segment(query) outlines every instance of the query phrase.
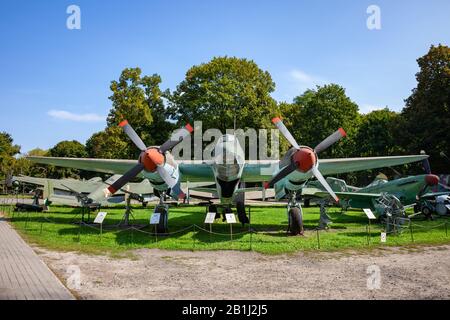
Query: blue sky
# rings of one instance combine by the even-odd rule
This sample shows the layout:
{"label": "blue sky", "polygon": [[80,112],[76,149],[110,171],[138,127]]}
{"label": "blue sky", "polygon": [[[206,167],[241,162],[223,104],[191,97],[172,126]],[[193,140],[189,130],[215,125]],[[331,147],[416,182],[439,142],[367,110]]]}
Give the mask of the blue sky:
{"label": "blue sky", "polygon": [[[105,118],[111,106],[108,98],[110,81],[117,78],[125,67],[141,66],[144,74],[159,73],[163,80],[162,89],[174,89],[183,78],[188,68],[196,64],[209,61],[212,57],[226,55],[253,59],[261,68],[270,72],[278,88],[272,97],[280,101],[288,101],[308,88],[331,82],[344,86],[350,98],[358,104],[363,112],[386,106],[398,111],[416,84],[414,75],[418,70],[416,59],[426,53],[431,44],[450,44],[450,0],[420,1],[403,0],[389,1],[370,0],[312,1],[211,0],[171,1],[52,0],[28,1],[15,0],[1,3],[0,26],[0,107],[2,120],[0,130],[11,133],[24,152],[36,147],[47,148],[64,139],[74,139],[84,142],[93,133],[105,127]],[[81,30],[66,29],[67,7],[73,3],[81,8]],[[366,25],[368,6],[374,4],[381,8],[381,30],[369,30]]]}

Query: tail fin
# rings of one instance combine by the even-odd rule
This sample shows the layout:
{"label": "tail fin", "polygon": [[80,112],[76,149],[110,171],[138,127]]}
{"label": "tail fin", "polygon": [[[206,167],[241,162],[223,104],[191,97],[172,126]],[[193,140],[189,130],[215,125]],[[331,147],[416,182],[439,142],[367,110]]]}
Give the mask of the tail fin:
{"label": "tail fin", "polygon": [[[423,160],[422,161],[422,166],[426,174],[431,174],[431,169],[430,164],[428,158],[427,158]],[[426,155],[425,151],[423,150],[421,150],[420,153],[422,155]]]}

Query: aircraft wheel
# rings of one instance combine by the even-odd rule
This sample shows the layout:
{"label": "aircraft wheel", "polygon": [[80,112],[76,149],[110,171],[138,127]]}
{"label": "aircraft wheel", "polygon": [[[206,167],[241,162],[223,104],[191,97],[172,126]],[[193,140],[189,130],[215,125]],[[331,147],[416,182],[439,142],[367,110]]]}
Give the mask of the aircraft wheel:
{"label": "aircraft wheel", "polygon": [[220,213],[219,213],[216,205],[210,205],[208,208],[208,212],[214,212],[216,213],[215,218],[215,219],[219,219],[220,217]]}
{"label": "aircraft wheel", "polygon": [[306,207],[310,207],[310,199],[304,199],[304,205],[302,206]]}
{"label": "aircraft wheel", "polygon": [[289,230],[292,235],[303,235],[304,231],[303,226],[302,212],[301,212],[300,208],[294,207],[289,210]]}
{"label": "aircraft wheel", "polygon": [[237,202],[236,205],[238,217],[239,221],[244,225],[248,223],[250,223],[249,219],[246,214],[245,206],[244,202]]}
{"label": "aircraft wheel", "polygon": [[430,209],[429,208],[425,206],[425,207],[422,208],[422,212],[425,216],[427,220],[428,219],[432,218],[432,214]]}
{"label": "aircraft wheel", "polygon": [[156,209],[156,212],[160,213],[160,218],[159,223],[157,226],[157,233],[159,234],[163,234],[168,233],[168,212],[165,208],[161,207],[160,207]]}
{"label": "aircraft wheel", "polygon": [[224,223],[226,220],[226,214],[230,214],[233,213],[232,209],[229,207],[225,207],[224,210],[222,220]]}

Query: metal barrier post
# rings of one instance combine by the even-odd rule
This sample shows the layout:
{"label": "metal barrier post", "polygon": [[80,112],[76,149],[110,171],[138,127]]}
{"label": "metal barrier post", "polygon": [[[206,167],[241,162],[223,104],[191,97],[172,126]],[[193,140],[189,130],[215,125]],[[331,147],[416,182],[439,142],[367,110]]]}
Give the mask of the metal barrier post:
{"label": "metal barrier post", "polygon": [[414,242],[413,231],[412,223],[409,224],[410,227],[411,241]]}
{"label": "metal barrier post", "polygon": [[320,250],[320,242],[319,229],[316,229],[317,239],[318,246],[318,250]]}
{"label": "metal barrier post", "polygon": [[195,251],[195,230],[196,232],[195,228],[196,230],[195,226],[196,226],[194,223],[193,228],[193,237],[192,235],[193,241],[193,251]]}
{"label": "metal barrier post", "polygon": [[445,222],[445,229],[446,237],[448,237],[448,233],[447,222]]}

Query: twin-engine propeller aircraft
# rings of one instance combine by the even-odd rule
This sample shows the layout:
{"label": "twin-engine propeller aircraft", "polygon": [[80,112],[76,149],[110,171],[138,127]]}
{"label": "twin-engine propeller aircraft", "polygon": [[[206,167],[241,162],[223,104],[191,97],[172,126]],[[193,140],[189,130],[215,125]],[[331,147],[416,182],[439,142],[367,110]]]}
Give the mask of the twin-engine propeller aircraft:
{"label": "twin-engine propeller aircraft", "polygon": [[[243,201],[239,196],[248,191],[254,191],[254,188],[240,188],[241,183],[261,183],[271,180],[266,187],[274,186],[278,199],[288,195],[289,228],[292,234],[299,234],[303,231],[301,206],[296,200],[295,194],[311,177],[316,177],[337,202],[338,198],[322,176],[404,164],[419,161],[429,157],[425,155],[382,157],[330,159],[319,160],[317,154],[326,149],[346,134],[341,128],[313,149],[306,147],[300,147],[279,118],[274,118],[274,122],[293,147],[281,160],[245,160],[243,151],[236,136],[227,134],[217,141],[213,159],[208,161],[190,160],[175,161],[170,150],[193,132],[193,128],[189,125],[173,133],[170,139],[160,147],[147,147],[142,141],[127,121],[123,121],[120,125],[128,136],[141,151],[138,161],[128,160],[35,157],[27,158],[37,163],[112,174],[124,174],[121,178],[104,190],[105,198],[113,194],[134,177],[147,178],[155,189],[162,195],[168,194],[176,199],[183,199],[185,195],[180,186],[180,182],[190,182],[215,183],[215,191],[225,211],[230,211],[232,206],[236,203],[239,218],[242,223],[248,222]],[[164,210],[161,215],[160,224],[167,224],[168,210]]]}

